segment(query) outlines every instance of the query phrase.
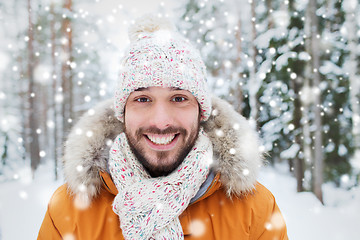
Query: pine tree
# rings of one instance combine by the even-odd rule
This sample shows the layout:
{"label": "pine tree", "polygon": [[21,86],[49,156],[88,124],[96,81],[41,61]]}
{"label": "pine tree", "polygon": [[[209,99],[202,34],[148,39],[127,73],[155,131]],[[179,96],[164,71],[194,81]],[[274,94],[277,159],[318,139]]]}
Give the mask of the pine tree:
{"label": "pine tree", "polygon": [[360,178],[360,102],[360,90],[359,63],[360,52],[358,49],[358,38],[355,33],[359,31],[360,27],[356,20],[356,15],[359,11],[360,7],[357,1],[345,0],[343,3],[343,8],[345,12],[345,21],[344,26],[346,30],[344,36],[347,40],[347,50],[349,54],[344,64],[344,67],[349,79],[350,85],[349,89],[350,93],[350,105],[352,112],[351,118],[352,122],[353,145],[355,153],[354,159],[356,171],[359,176],[358,182]]}

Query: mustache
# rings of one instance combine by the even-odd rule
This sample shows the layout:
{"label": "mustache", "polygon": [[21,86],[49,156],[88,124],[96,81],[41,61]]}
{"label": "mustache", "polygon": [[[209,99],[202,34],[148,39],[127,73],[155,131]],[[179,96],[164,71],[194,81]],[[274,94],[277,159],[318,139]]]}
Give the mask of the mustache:
{"label": "mustache", "polygon": [[162,135],[169,134],[175,134],[179,133],[184,135],[184,137],[187,133],[187,130],[183,128],[179,127],[170,126],[164,129],[160,129],[156,127],[153,126],[151,127],[144,128],[140,127],[140,128],[136,130],[135,135],[138,140],[146,133],[149,134],[158,134]]}

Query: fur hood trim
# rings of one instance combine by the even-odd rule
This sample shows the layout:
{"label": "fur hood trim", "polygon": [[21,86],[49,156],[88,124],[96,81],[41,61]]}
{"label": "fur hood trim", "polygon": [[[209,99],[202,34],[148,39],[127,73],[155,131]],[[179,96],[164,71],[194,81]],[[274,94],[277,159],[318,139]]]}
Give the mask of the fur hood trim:
{"label": "fur hood trim", "polygon": [[[201,123],[211,140],[213,145],[215,161],[213,168],[216,173],[220,173],[220,181],[225,188],[229,196],[246,194],[253,190],[255,186],[259,168],[262,164],[262,155],[259,150],[259,140],[256,131],[251,127],[246,119],[236,112],[230,104],[213,95],[212,100],[213,111],[209,119],[205,122]],[[101,103],[83,115],[71,131],[65,144],[65,150],[63,158],[64,172],[65,178],[70,192],[84,200],[90,200],[98,194],[102,184],[102,181],[98,171],[107,172],[107,164],[109,152],[113,140],[117,135],[123,131],[123,124],[114,116],[114,112],[112,107],[113,103],[112,99]]]}

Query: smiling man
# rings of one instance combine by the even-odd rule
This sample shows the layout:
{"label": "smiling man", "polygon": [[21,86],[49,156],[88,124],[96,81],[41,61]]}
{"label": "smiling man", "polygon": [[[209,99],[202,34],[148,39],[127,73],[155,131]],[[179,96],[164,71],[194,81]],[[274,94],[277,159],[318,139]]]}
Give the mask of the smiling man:
{"label": "smiling man", "polygon": [[131,42],[125,53],[113,105],[108,101],[100,104],[89,114],[85,114],[74,127],[67,140],[64,158],[64,171],[66,183],[55,192],[51,200],[37,239],[132,239],[188,239],[235,239],[288,240],[284,220],[272,194],[256,180],[262,157],[259,149],[257,136],[245,119],[241,116],[225,101],[210,95],[206,83],[205,67],[198,51],[165,19],[145,15],[128,30]]}
{"label": "smiling man", "polygon": [[158,87],[150,87],[143,89],[139,89],[130,94],[125,107],[125,133],[133,152],[139,161],[145,168],[152,177],[165,176],[175,170],[182,162],[194,144],[199,132],[199,106],[195,97],[188,91],[179,89]]}

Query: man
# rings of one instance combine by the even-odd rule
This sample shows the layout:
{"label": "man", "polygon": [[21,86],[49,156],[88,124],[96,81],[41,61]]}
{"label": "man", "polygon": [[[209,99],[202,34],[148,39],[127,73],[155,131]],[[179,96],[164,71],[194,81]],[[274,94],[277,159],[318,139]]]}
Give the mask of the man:
{"label": "man", "polygon": [[288,239],[283,218],[272,194],[255,179],[263,157],[259,153],[257,136],[244,118],[234,111],[228,103],[209,95],[206,85],[205,67],[198,52],[164,19],[147,16],[136,22],[129,32],[131,42],[123,60],[120,80],[115,96],[114,106],[109,102],[104,102],[81,118],[70,134],[66,144],[64,159],[64,170],[66,183],[53,194],[37,239],[207,239]]}

